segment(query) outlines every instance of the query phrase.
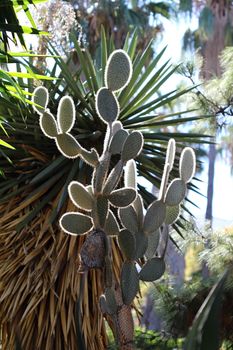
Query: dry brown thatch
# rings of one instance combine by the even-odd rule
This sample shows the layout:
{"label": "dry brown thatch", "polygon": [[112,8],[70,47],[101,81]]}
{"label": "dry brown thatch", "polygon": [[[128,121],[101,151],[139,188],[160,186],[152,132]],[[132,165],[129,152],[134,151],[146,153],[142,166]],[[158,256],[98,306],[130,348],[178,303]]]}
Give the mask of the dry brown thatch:
{"label": "dry brown thatch", "polygon": [[[88,350],[100,350],[106,348],[107,339],[102,315],[100,312],[98,302],[99,296],[102,292],[100,271],[91,271],[87,276],[77,273],[79,265],[79,258],[78,254],[83,241],[84,237],[76,238],[68,235],[61,231],[58,225],[50,225],[49,221],[52,211],[60,197],[60,193],[40,211],[30,224],[17,232],[16,227],[42,198],[47,189],[43,188],[33,192],[33,188],[28,186],[21,195],[15,196],[0,206],[1,213],[0,222],[0,320],[2,327],[2,338],[3,350],[15,350],[15,340],[17,335],[23,350],[66,350],[75,350],[81,348],[78,344],[76,330],[77,324],[76,312],[77,302],[81,300],[81,304],[79,308],[79,316],[82,322],[82,334]],[[119,277],[120,266],[122,258],[115,242],[113,243],[114,274]],[[46,157],[41,154],[33,154],[33,156],[23,160],[27,165],[36,157],[46,162]],[[73,204],[69,201],[63,210],[74,211]]]}

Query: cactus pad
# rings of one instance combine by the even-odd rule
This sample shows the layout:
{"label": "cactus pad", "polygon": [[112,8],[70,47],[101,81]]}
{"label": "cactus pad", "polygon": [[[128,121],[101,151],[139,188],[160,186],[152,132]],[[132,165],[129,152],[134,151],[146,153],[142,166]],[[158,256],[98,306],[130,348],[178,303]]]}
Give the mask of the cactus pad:
{"label": "cactus pad", "polygon": [[169,164],[169,171],[173,170],[172,169],[175,157],[176,148],[176,144],[174,139],[170,139],[168,143],[166,155],[166,159],[165,164]]}
{"label": "cactus pad", "polygon": [[108,198],[111,204],[116,207],[126,207],[132,203],[135,200],[136,196],[136,192],[134,189],[130,188],[124,188],[113,191],[108,197]]}
{"label": "cactus pad", "polygon": [[188,147],[186,147],[182,152],[181,154],[179,167],[180,177],[185,183],[187,183],[191,180],[194,175],[196,166],[196,159],[195,154],[192,148]]}
{"label": "cactus pad", "polygon": [[158,247],[159,242],[160,238],[160,229],[157,230],[148,236],[148,245],[147,249],[145,253],[146,257],[149,259],[153,258],[155,254]]}
{"label": "cactus pad", "polygon": [[119,234],[120,230],[117,220],[115,216],[111,210],[109,210],[108,213],[108,215],[105,223],[104,232],[106,232],[106,234],[111,236],[115,236]]}
{"label": "cactus pad", "polygon": [[143,199],[141,195],[139,194],[137,194],[137,196],[134,202],[133,201],[133,205],[137,214],[138,220],[138,224],[141,229],[142,229],[144,218],[144,208]]}
{"label": "cactus pad", "polygon": [[56,143],[57,147],[59,150],[65,157],[70,158],[76,158],[80,155],[81,151],[81,147],[74,137],[72,135],[68,134],[61,134],[56,137]]}
{"label": "cactus pad", "polygon": [[92,210],[93,204],[93,198],[86,188],[80,183],[76,181],[73,181],[69,184],[68,189],[69,197],[76,206],[86,210]]}
{"label": "cactus pad", "polygon": [[58,134],[58,130],[56,121],[52,114],[49,112],[45,111],[40,117],[40,127],[44,134],[49,138],[54,139]]}
{"label": "cactus pad", "polygon": [[111,141],[109,149],[109,152],[114,155],[115,154],[120,154],[122,150],[123,145],[125,141],[128,136],[128,132],[126,130],[122,129],[119,129],[114,135]]}
{"label": "cactus pad", "polygon": [[118,101],[115,96],[111,91],[104,87],[104,88],[99,89],[96,96],[96,110],[98,114],[99,117],[106,123],[110,123],[114,122],[117,118],[119,114],[120,108],[119,110],[119,105]]}
{"label": "cactus pad", "polygon": [[96,222],[98,222],[100,228],[104,228],[105,222],[108,215],[108,208],[109,206],[107,198],[102,196],[98,196],[96,199],[96,204],[93,210],[93,218],[97,217],[96,218]]}
{"label": "cactus pad", "polygon": [[92,221],[90,217],[80,213],[70,212],[64,214],[63,215],[60,220],[60,225],[63,231],[71,235],[81,235],[86,233],[91,230],[92,226],[93,226]]}
{"label": "cactus pad", "polygon": [[169,206],[175,206],[177,205],[184,199],[186,191],[186,185],[184,181],[180,179],[174,179],[170,184],[168,187],[165,197],[165,203]]}
{"label": "cactus pad", "polygon": [[166,213],[166,208],[165,204],[162,201],[158,200],[153,202],[152,203],[148,208],[145,216],[143,228],[144,233],[148,235],[154,232],[161,226],[164,221]]}
{"label": "cactus pad", "polygon": [[135,131],[134,131],[127,137],[123,145],[122,151],[121,158],[123,162],[126,162],[131,159],[136,158],[138,154],[140,154],[141,151],[143,146],[143,136],[141,132]]}
{"label": "cactus pad", "polygon": [[126,261],[123,265],[122,267],[121,276],[121,284],[122,296],[124,304],[129,305],[131,304],[137,293],[139,289],[139,276],[136,268],[134,263]]}
{"label": "cactus pad", "polygon": [[110,90],[114,91],[118,91],[124,88],[129,82],[131,78],[132,74],[132,65],[131,60],[127,53],[123,50],[119,49],[121,50],[116,50],[109,56],[106,67],[105,74],[105,84]]}
{"label": "cactus pad", "polygon": [[61,98],[61,99],[58,106],[57,118],[58,126],[59,128],[61,133],[66,133],[70,131],[74,125],[75,119],[75,108],[74,103],[72,98],[68,96],[65,96]]}
{"label": "cactus pad", "polygon": [[39,106],[33,105],[34,110],[41,115],[45,110],[47,107],[49,96],[48,89],[42,86],[41,86],[39,87],[38,87],[34,90],[32,100],[33,103],[38,105]]}
{"label": "cactus pad", "polygon": [[121,177],[121,175],[123,171],[123,162],[120,160],[119,160],[115,167],[111,170],[110,174],[109,174],[103,189],[103,193],[108,194],[116,187]]}
{"label": "cactus pad", "polygon": [[179,218],[180,210],[180,205],[176,205],[178,206],[168,206],[166,207],[166,211],[165,224],[170,225],[168,224],[172,224]]}
{"label": "cactus pad", "polygon": [[164,274],[165,270],[165,263],[163,259],[158,257],[154,257],[146,262],[144,266],[142,268],[139,274],[139,276],[140,280],[148,282],[151,282],[157,280]]}
{"label": "cactus pad", "polygon": [[124,227],[131,232],[134,233],[138,232],[138,219],[137,214],[133,206],[131,205],[125,208],[120,208],[119,211],[119,216]]}
{"label": "cactus pad", "polygon": [[89,165],[93,167],[96,167],[99,161],[99,156],[97,152],[94,148],[92,148],[91,151],[89,151],[83,148],[81,150],[81,158]]}
{"label": "cactus pad", "polygon": [[126,187],[131,187],[135,189],[136,191],[137,187],[137,174],[136,165],[135,161],[131,159],[127,163],[124,170],[124,182]]}
{"label": "cactus pad", "polygon": [[125,229],[123,230],[121,230],[118,237],[118,242],[120,246],[120,247],[124,254],[127,260],[134,260],[135,258],[136,241],[133,233]]}
{"label": "cactus pad", "polygon": [[106,288],[105,291],[105,296],[107,309],[107,313],[111,315],[116,314],[117,310],[117,305],[115,297],[115,294],[112,288]]}
{"label": "cactus pad", "polygon": [[135,234],[136,242],[136,259],[138,259],[143,257],[147,249],[148,245],[148,237],[142,232],[138,232]]}

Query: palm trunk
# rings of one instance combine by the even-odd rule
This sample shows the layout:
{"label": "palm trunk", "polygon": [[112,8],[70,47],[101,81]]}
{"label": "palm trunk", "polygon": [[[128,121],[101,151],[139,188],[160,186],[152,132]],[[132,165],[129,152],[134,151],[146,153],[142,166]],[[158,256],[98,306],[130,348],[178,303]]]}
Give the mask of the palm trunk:
{"label": "palm trunk", "polygon": [[216,146],[215,144],[211,144],[209,147],[209,152],[208,156],[209,162],[208,175],[208,179],[207,198],[207,205],[205,217],[208,221],[209,219],[212,224],[213,212],[213,205],[214,185],[214,178],[215,168],[216,150]]}

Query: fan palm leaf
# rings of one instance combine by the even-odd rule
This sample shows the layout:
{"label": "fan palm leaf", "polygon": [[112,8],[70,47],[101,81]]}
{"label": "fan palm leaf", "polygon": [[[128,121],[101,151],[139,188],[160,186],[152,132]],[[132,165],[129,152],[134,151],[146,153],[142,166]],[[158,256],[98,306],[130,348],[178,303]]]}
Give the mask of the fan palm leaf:
{"label": "fan palm leaf", "polygon": [[[3,349],[13,349],[16,337],[23,349],[38,349],[70,350],[83,349],[98,350],[106,348],[107,340],[103,318],[98,306],[98,297],[102,292],[101,271],[92,271],[85,275],[77,273],[79,265],[79,251],[84,238],[71,238],[59,229],[58,220],[62,213],[73,210],[73,204],[68,200],[67,185],[73,178],[85,184],[89,183],[92,169],[81,160],[69,160],[60,155],[54,143],[40,132],[38,118],[30,104],[19,102],[15,95],[7,93],[0,104],[1,112],[14,129],[11,141],[16,151],[6,150],[0,164],[4,169],[6,177],[0,184],[0,208],[2,214],[0,218],[0,320],[3,331]],[[160,184],[166,149],[167,140],[171,137],[175,138],[181,148],[187,143],[196,144],[209,141],[208,136],[177,131],[173,132],[172,126],[179,126],[203,118],[191,110],[192,116],[186,117],[187,111],[165,114],[164,109],[191,89],[180,91],[175,89],[165,94],[159,94],[159,89],[172,75],[176,69],[168,63],[160,64],[162,51],[148,67],[147,63],[151,42],[145,52],[136,54],[137,35],[135,33],[123,46],[133,60],[134,71],[131,84],[118,95],[121,111],[120,119],[127,129],[136,128],[144,134],[145,144],[142,154],[137,159],[139,173],[157,187]],[[87,51],[81,48],[73,35],[72,39],[79,61],[78,68],[73,65],[71,57],[64,58],[58,57],[55,49],[50,46],[49,50],[54,57],[54,64],[50,69],[46,68],[46,77],[56,76],[57,79],[43,80],[50,93],[49,109],[54,113],[62,96],[66,93],[73,97],[76,109],[76,120],[73,133],[82,145],[88,149],[95,147],[100,153],[106,125],[97,117],[94,100],[96,90],[103,85],[103,73],[107,58],[114,48],[113,42],[110,46],[102,30],[101,53],[102,67],[96,66]],[[117,243],[113,240],[113,263],[115,277],[118,281],[122,258]],[[13,78],[30,94],[33,88],[32,79],[27,75],[22,79],[18,76]],[[146,188],[140,186],[146,206],[152,201],[153,197]],[[37,79],[40,73],[30,60],[26,63]],[[9,106],[3,102],[6,98],[10,101]],[[139,74],[142,68],[144,73]],[[190,186],[195,190],[195,185]]]}

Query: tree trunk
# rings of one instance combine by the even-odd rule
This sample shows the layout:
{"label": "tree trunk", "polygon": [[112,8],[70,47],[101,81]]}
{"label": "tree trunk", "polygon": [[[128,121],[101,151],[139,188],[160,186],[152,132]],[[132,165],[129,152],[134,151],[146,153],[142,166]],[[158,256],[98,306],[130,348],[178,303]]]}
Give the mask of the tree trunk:
{"label": "tree trunk", "polygon": [[208,175],[208,179],[207,198],[207,206],[206,211],[205,218],[211,222],[212,222],[213,214],[213,204],[214,184],[214,176],[215,168],[216,150],[216,146],[215,144],[211,144],[209,147],[209,152],[208,156],[209,162]]}

